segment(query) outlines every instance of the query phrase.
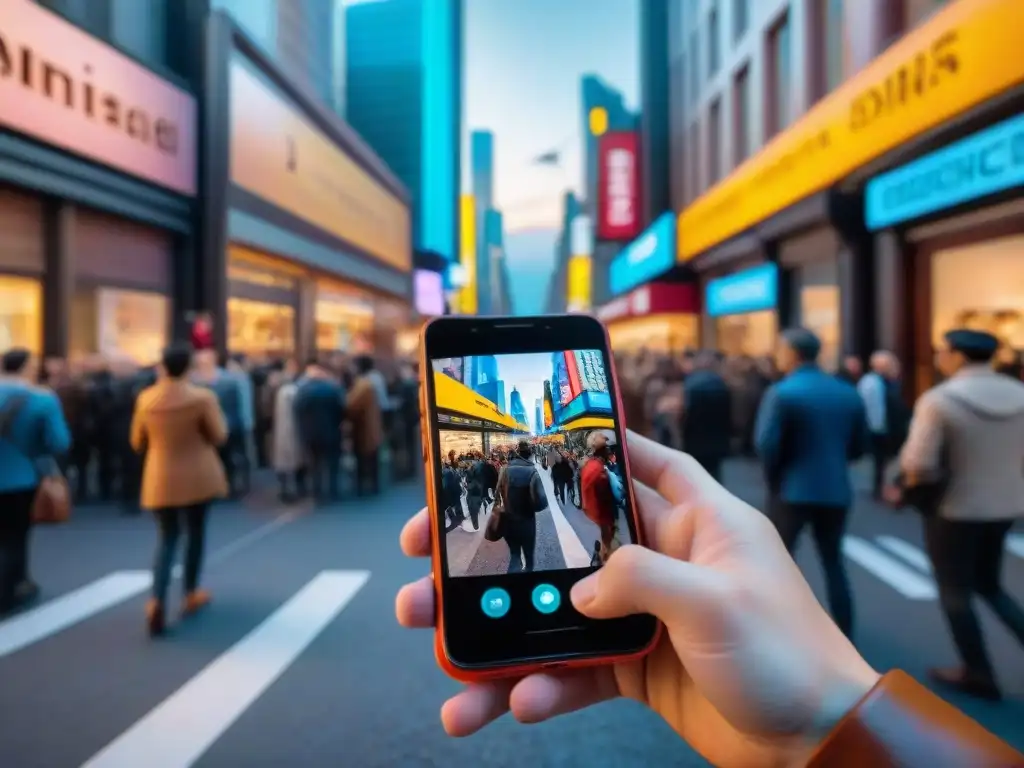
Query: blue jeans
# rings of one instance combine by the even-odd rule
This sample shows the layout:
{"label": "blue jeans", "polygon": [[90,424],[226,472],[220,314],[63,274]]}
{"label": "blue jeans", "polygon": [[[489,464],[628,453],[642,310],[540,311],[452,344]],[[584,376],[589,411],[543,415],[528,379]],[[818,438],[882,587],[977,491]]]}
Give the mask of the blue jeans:
{"label": "blue jeans", "polygon": [[208,503],[201,503],[182,508],[166,508],[155,511],[159,529],[159,536],[153,571],[153,598],[161,604],[165,603],[182,524],[183,521],[186,532],[186,546],[184,568],[184,586],[186,594],[197,589],[204,552]]}

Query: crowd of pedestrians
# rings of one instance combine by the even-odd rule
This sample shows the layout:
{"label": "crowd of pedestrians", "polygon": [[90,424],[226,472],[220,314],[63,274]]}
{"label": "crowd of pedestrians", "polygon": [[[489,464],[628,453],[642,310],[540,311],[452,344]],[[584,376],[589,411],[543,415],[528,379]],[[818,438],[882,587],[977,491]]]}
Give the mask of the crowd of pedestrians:
{"label": "crowd of pedestrians", "polygon": [[971,600],[974,595],[986,602],[1024,647],[1024,608],[1002,587],[1001,572],[1005,540],[1014,523],[1024,518],[1024,389],[1019,366],[998,365],[999,340],[987,333],[959,328],[946,334],[935,359],[938,383],[911,407],[896,356],[884,350],[871,355],[866,372],[860,359],[848,356],[834,375],[817,365],[822,343],[810,330],[796,329],[783,332],[774,358],[728,358],[712,352],[689,352],[678,358],[648,354],[621,355],[617,362],[628,422],[658,441],[689,452],[718,480],[724,459],[740,454],[758,458],[768,491],[763,508],[791,553],[804,529],[810,530],[823,566],[829,608],[839,628],[851,638],[854,631],[854,605],[841,547],[855,498],[849,465],[863,457],[872,463],[873,495],[898,510],[912,509],[921,514],[925,546],[937,581],[940,603],[962,663],[958,668],[929,670],[937,683],[992,701],[1002,697]]}
{"label": "crowd of pedestrians", "polygon": [[295,361],[232,356],[219,359],[213,350],[184,345],[165,349],[160,365],[142,368],[125,359],[91,358],[73,363],[48,359],[40,369],[27,350],[13,349],[3,354],[0,375],[0,526],[0,615],[24,606],[39,594],[29,564],[29,537],[34,523],[39,521],[40,490],[52,464],[73,506],[114,502],[126,515],[154,512],[159,533],[147,622],[153,635],[164,632],[168,589],[178,540],[185,534],[183,614],[190,615],[211,599],[199,586],[207,517],[211,504],[250,493],[256,468],[271,469],[277,478],[280,500],[288,504],[306,498],[318,503],[338,503],[345,469],[352,468],[357,495],[380,494],[382,463],[396,480],[418,472],[418,382],[415,366],[404,364],[384,372],[370,356],[323,355],[300,367]]}

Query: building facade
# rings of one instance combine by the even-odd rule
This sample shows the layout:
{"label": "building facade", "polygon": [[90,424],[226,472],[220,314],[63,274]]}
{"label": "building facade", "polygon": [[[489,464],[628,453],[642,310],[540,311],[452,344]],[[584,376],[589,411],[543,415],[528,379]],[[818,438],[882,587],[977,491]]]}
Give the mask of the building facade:
{"label": "building facade", "polygon": [[494,294],[492,287],[494,283],[491,266],[492,260],[488,242],[487,211],[493,210],[494,198],[494,135],[489,131],[475,130],[470,133],[470,183],[474,207],[476,248],[475,283],[477,294],[477,310],[481,315],[495,314],[492,298]]}
{"label": "building facade", "polygon": [[349,6],[345,12],[346,90],[346,119],[401,180],[412,197],[414,216],[414,244],[418,250],[434,252],[451,262],[458,260],[459,204],[458,199],[461,175],[462,75],[463,3],[459,0],[390,0]]}
{"label": "building facade", "polygon": [[[925,24],[933,26],[948,5],[969,13],[972,0],[949,3],[920,0],[814,0],[805,3],[788,0],[676,0],[670,10],[671,141],[674,155],[672,190],[675,205],[680,208],[678,257],[701,274],[706,305],[702,333],[705,342],[732,353],[762,354],[772,351],[779,325],[804,325],[817,332],[823,342],[822,364],[834,368],[843,353],[866,355],[875,343],[873,249],[861,218],[861,189],[846,179],[900,143],[892,137],[910,129],[893,129],[887,114],[902,108],[911,95],[887,105],[884,80],[916,55],[907,42],[900,54],[892,54],[892,43]],[[881,77],[864,69],[885,51],[889,68]]]}
{"label": "building facade", "polygon": [[199,66],[181,55],[180,47],[200,44],[205,10],[201,2],[46,2],[11,0],[0,4],[0,35],[6,66],[0,79],[0,259],[0,350],[17,345],[48,356],[121,355],[148,364],[155,362],[168,339],[183,328],[185,313],[196,305],[195,255],[198,233]]}
{"label": "building facade", "polygon": [[583,214],[584,206],[573,192],[564,192],[560,233],[556,242],[555,264],[548,286],[544,312],[551,314],[560,314],[567,311],[569,300],[569,282],[570,262],[573,255],[572,250],[572,223],[579,216]]}

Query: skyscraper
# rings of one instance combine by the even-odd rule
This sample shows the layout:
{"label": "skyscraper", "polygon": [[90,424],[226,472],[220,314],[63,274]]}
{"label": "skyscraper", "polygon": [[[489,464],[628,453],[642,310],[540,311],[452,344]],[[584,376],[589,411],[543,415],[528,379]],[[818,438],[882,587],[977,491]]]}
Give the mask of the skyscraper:
{"label": "skyscraper", "polygon": [[449,260],[457,260],[462,99],[461,95],[463,19],[462,0],[386,0],[349,6],[345,11],[346,87],[346,119],[391,168],[409,190],[414,202],[414,245],[421,250],[434,252]]}
{"label": "skyscraper", "polygon": [[544,432],[543,415],[543,399],[535,399],[534,428],[535,433],[540,434]]}
{"label": "skyscraper", "polygon": [[336,86],[339,78],[344,79],[344,73],[339,67],[335,56],[336,0],[211,0],[210,4],[213,9],[223,10],[278,63],[289,77],[315,92],[322,102],[333,109],[337,109]]}
{"label": "skyscraper", "polygon": [[529,420],[522,399],[522,395],[514,385],[509,397],[510,403],[510,415],[516,421],[523,424],[528,424]]}
{"label": "skyscraper", "polygon": [[470,138],[471,170],[471,184],[476,213],[477,253],[477,265],[476,278],[478,290],[478,310],[480,314],[491,314],[493,310],[491,298],[492,290],[491,254],[488,245],[487,211],[492,210],[493,199],[494,147],[494,135],[488,131],[472,131]]}

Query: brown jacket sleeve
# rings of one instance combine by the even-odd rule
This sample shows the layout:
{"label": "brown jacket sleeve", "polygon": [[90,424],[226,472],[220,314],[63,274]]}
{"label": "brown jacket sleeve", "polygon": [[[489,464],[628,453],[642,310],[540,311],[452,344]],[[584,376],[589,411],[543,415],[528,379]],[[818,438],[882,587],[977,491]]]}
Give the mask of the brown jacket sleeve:
{"label": "brown jacket sleeve", "polygon": [[227,441],[228,435],[226,420],[215,395],[211,392],[201,391],[200,393],[203,399],[202,408],[202,428],[205,435],[211,444],[217,447],[221,446]]}
{"label": "brown jacket sleeve", "polygon": [[133,450],[137,453],[144,453],[148,442],[145,407],[143,403],[146,394],[144,390],[136,400],[130,427],[130,444]]}
{"label": "brown jacket sleeve", "polygon": [[951,705],[939,698],[906,674],[897,670],[888,673],[832,731],[809,762],[809,768],[954,768],[1018,768],[1024,765],[1024,756]]}

